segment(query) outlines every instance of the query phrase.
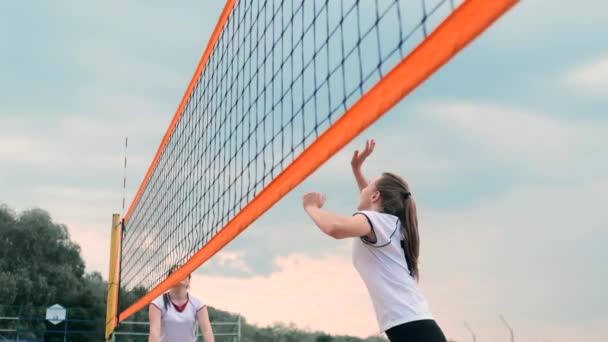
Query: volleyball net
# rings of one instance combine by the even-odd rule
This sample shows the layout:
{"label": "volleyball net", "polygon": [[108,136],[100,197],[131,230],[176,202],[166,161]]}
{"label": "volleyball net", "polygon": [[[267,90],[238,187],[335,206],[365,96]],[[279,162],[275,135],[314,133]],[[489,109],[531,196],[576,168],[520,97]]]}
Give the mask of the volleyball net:
{"label": "volleyball net", "polygon": [[[517,2],[513,0],[380,0],[358,1],[228,0],[194,75],[123,222],[122,240],[118,243],[116,278],[118,289],[144,289],[144,294],[128,306],[123,303],[116,321],[124,321],[214,255],[333,155],[424,81]],[[177,271],[168,274],[173,265],[178,265]]]}

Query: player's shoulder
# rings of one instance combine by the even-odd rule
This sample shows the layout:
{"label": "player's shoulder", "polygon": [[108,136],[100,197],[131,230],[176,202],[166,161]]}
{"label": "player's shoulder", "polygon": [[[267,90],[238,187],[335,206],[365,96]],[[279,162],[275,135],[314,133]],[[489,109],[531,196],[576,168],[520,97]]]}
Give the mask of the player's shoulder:
{"label": "player's shoulder", "polygon": [[150,304],[155,306],[162,311],[164,306],[164,294],[160,296],[159,296],[153,300]]}
{"label": "player's shoulder", "polygon": [[199,298],[195,296],[189,295],[189,300],[190,302],[196,310],[197,311],[198,311],[205,307],[206,304]]}

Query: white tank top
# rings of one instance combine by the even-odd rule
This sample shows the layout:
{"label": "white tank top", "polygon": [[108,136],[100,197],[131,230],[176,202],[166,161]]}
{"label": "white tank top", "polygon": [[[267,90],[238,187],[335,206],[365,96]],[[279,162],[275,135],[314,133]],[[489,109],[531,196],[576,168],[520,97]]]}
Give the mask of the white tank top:
{"label": "white tank top", "polygon": [[357,213],[366,216],[376,236],[376,243],[371,243],[362,238],[354,239],[353,252],[353,262],[368,290],[375,310],[377,321],[382,332],[401,324],[422,319],[433,319],[428,303],[419,291],[416,281],[410,274],[401,243],[403,238],[400,220],[395,216],[373,211],[362,211]]}
{"label": "white tank top", "polygon": [[196,340],[195,332],[197,321],[196,317],[198,312],[205,307],[205,304],[197,298],[188,295],[188,302],[185,308],[182,312],[177,311],[169,299],[166,308],[164,303],[163,296],[157,298],[150,304],[154,305],[161,310],[161,342],[195,342]]}

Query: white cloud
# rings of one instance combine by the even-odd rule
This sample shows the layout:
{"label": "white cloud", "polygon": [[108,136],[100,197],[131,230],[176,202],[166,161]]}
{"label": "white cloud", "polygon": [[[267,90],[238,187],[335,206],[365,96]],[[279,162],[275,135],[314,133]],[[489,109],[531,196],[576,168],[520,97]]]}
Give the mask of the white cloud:
{"label": "white cloud", "polygon": [[372,307],[365,286],[347,258],[340,256],[333,256],[319,259],[297,254],[286,257],[276,258],[281,270],[267,277],[259,276],[246,280],[194,274],[191,284],[191,292],[210,305],[229,311],[240,313],[250,322],[262,325],[268,325],[278,322],[295,322],[298,327],[324,331],[336,334],[367,336],[377,333],[378,329]]}
{"label": "white cloud", "polygon": [[[51,173],[68,175],[68,170],[78,170],[79,178],[88,178],[95,177],[99,180],[107,180],[107,177],[98,177],[103,173],[111,172],[116,175],[116,184],[120,184],[122,178],[124,151],[124,136],[129,136],[127,175],[127,190],[134,191],[143,177],[151,161],[169,122],[172,118],[174,107],[161,101],[135,95],[127,95],[110,91],[100,90],[96,92],[86,91],[79,95],[88,102],[81,114],[71,113],[50,113],[26,112],[9,117],[0,117],[0,163],[9,173],[17,169],[34,173],[43,169],[47,173]],[[37,124],[32,126],[32,120],[36,120]]]}
{"label": "white cloud", "polygon": [[251,269],[243,259],[244,253],[243,251],[233,252],[224,251],[219,253],[213,258],[216,258],[221,266],[236,269],[239,271],[247,273],[252,273]]}
{"label": "white cloud", "polygon": [[563,143],[569,141],[575,135],[581,135],[572,128],[562,124],[555,120],[541,115],[521,110],[482,104],[461,102],[448,102],[425,105],[420,108],[419,112],[424,113],[446,128],[460,133],[483,147],[495,149],[497,154],[505,158],[521,158],[530,159],[542,156],[559,154],[563,147]]}
{"label": "white cloud", "polygon": [[606,168],[606,163],[597,157],[603,155],[608,144],[608,138],[603,127],[582,121],[561,119],[544,113],[494,105],[463,102],[439,102],[439,103],[424,105],[416,110],[422,115],[428,115],[448,132],[450,136],[454,135],[474,145],[479,150],[469,158],[485,158],[489,161],[496,161],[516,163],[532,176],[552,177],[555,173],[570,176],[595,172],[598,166]]}
{"label": "white cloud", "polygon": [[92,223],[87,223],[93,220],[86,220],[85,222],[75,221],[64,221],[59,218],[53,220],[67,225],[71,239],[77,243],[81,248],[81,255],[85,263],[87,272],[96,271],[100,272],[105,280],[108,278],[110,252],[111,220],[111,211],[107,216],[107,225]]}
{"label": "white cloud", "polygon": [[[46,153],[37,153],[45,148],[44,144],[40,141],[34,139],[23,137],[12,137],[2,136],[0,139],[0,146],[3,146],[0,150],[0,161],[4,161],[8,163],[14,163],[43,164],[48,162],[54,159],[53,156]],[[32,156],[36,156],[33,159]]]}
{"label": "white cloud", "polygon": [[105,189],[85,188],[70,186],[41,185],[43,186],[38,186],[33,189],[33,195],[44,199],[59,200],[65,199],[68,200],[77,200],[82,201],[82,199],[93,201],[97,203],[116,201],[117,193]]}
{"label": "white cloud", "polygon": [[565,83],[574,88],[582,94],[587,94],[601,96],[608,96],[608,56],[602,57],[580,65],[571,70],[565,75]]}
{"label": "white cloud", "polygon": [[[515,50],[520,54],[533,50],[543,51],[542,59],[538,60],[533,59],[535,63],[553,63],[551,53],[557,51],[561,53],[570,53],[574,45],[586,39],[585,45],[576,45],[577,47],[586,46],[597,48],[601,46],[593,43],[605,35],[605,14],[608,9],[608,3],[600,0],[582,0],[574,2],[561,2],[559,6],[555,6],[555,2],[551,0],[537,0],[533,1],[520,1],[501,19],[491,29],[491,38],[481,37],[494,48],[504,51]],[[549,53],[545,52],[547,48],[551,49]]]}
{"label": "white cloud", "polygon": [[[43,167],[47,172],[52,170],[56,171],[72,169],[85,169],[98,171],[106,169],[121,169],[122,151],[120,147],[120,141],[113,141],[117,136],[108,137],[111,131],[105,133],[101,130],[93,132],[87,130],[82,121],[80,127],[74,126],[69,129],[62,129],[62,122],[54,126],[46,126],[46,132],[16,127],[4,127],[1,132],[0,143],[3,147],[0,152],[0,163],[13,166],[18,165],[24,169],[31,169]],[[92,121],[88,125],[95,125]]]}

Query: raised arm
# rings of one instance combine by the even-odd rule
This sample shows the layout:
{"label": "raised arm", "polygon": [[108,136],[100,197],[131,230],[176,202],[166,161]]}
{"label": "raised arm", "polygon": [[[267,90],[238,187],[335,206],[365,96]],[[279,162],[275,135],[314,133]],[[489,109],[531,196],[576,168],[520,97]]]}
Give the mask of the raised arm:
{"label": "raised arm", "polygon": [[375,145],[375,141],[372,139],[366,141],[365,149],[362,151],[356,150],[352,158],[351,163],[352,170],[356,180],[359,190],[362,191],[368,185],[368,181],[364,176],[361,169],[364,162],[369,155],[373,152]]}
{"label": "raised arm", "polygon": [[340,239],[352,237],[366,237],[372,240],[376,238],[369,223],[365,217],[361,215],[357,215],[349,217],[345,217],[322,209],[325,202],[325,196],[316,192],[313,192],[304,194],[303,201],[303,205],[305,210],[322,232],[336,239]]}

